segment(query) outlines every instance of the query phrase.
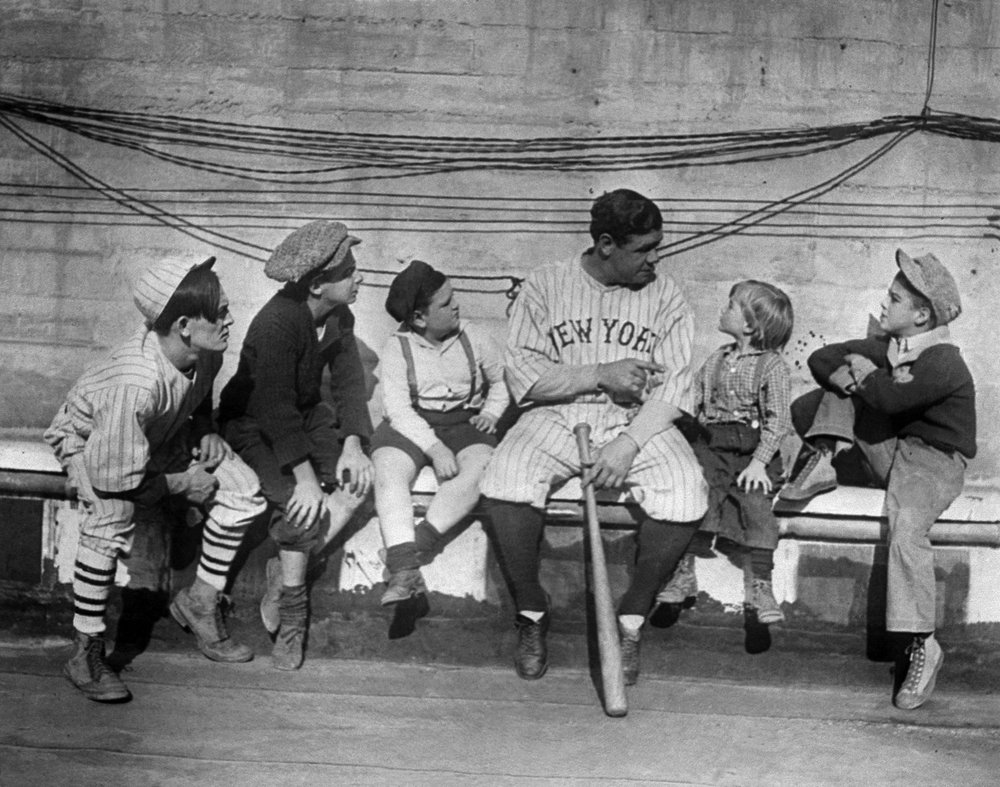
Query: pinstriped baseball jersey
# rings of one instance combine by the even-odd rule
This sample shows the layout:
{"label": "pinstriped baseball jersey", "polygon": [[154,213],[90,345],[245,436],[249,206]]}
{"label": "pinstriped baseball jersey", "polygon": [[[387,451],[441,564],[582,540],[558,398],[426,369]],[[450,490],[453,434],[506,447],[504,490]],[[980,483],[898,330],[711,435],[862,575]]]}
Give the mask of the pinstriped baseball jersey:
{"label": "pinstriped baseball jersey", "polygon": [[[688,307],[678,287],[670,278],[661,274],[653,282],[639,289],[600,284],[583,270],[579,256],[568,261],[547,266],[527,278],[514,305],[509,326],[506,360],[508,384],[516,401],[523,405],[525,395],[542,374],[556,364],[576,365],[606,363],[628,358],[637,358],[655,362],[665,367],[664,374],[651,375],[645,395],[690,411],[692,398],[691,351],[693,336],[693,321]],[[576,397],[577,402],[608,402],[607,394],[597,392]]]}
{"label": "pinstriped baseball jersey", "polygon": [[[579,257],[539,269],[527,278],[513,308],[507,336],[506,377],[514,400],[521,405],[531,404],[525,398],[534,383],[555,367],[589,365],[631,358],[652,361],[664,367],[664,372],[649,376],[644,400],[652,398],[690,411],[692,399],[691,356],[694,320],[677,284],[662,274],[642,288],[602,285],[583,270]],[[565,401],[530,406],[497,448],[483,481],[483,494],[499,499],[542,506],[551,485],[579,472],[579,460],[571,429],[579,421],[591,425],[592,442],[599,447],[619,435],[639,409],[639,404],[616,404],[607,394],[595,391]],[[675,428],[658,433],[641,449],[627,479],[650,516],[688,522],[703,515],[707,501],[702,476],[690,447]]]}
{"label": "pinstriped baseball jersey", "polygon": [[190,377],[179,371],[164,355],[154,332],[143,328],[105,359],[84,373],[74,386],[44,436],[64,465],[70,456],[83,452],[87,475],[95,488],[110,493],[127,492],[139,486],[155,455],[163,451],[193,413],[211,393],[214,379],[221,365],[220,354],[208,353],[200,355]]}

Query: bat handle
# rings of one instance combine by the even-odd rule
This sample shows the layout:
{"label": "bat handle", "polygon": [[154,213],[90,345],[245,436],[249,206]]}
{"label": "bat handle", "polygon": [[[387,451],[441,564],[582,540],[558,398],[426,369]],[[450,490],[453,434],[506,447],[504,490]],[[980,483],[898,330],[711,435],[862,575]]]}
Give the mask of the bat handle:
{"label": "bat handle", "polygon": [[580,422],[573,429],[573,433],[576,439],[582,467],[589,467],[593,465],[593,459],[591,454],[590,441],[590,428],[589,424]]}

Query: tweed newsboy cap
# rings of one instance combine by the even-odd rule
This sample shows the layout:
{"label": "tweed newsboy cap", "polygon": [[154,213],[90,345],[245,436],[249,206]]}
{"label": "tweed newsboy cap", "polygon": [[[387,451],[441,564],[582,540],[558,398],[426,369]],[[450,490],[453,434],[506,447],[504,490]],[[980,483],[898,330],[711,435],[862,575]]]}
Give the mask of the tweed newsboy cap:
{"label": "tweed newsboy cap", "polygon": [[183,279],[194,269],[204,266],[211,267],[217,258],[213,257],[183,259],[173,258],[164,260],[147,268],[136,281],[133,288],[134,303],[149,325],[154,324],[162,313]]}
{"label": "tweed newsboy cap", "polygon": [[391,283],[385,305],[387,312],[399,322],[405,322],[411,317],[422,294],[432,296],[434,292],[427,292],[432,286],[435,291],[441,287],[446,277],[430,265],[420,260],[412,260],[407,267],[396,276]]}
{"label": "tweed newsboy cap", "polygon": [[344,260],[351,247],[361,242],[359,238],[350,235],[346,226],[341,222],[316,220],[297,229],[282,241],[265,264],[265,274],[270,278],[280,282],[295,282],[314,270],[338,267]]}
{"label": "tweed newsboy cap", "polygon": [[938,325],[946,325],[959,316],[962,308],[957,284],[951,274],[939,260],[931,253],[912,258],[899,248],[896,253],[896,261],[903,274],[913,287],[930,302]]}

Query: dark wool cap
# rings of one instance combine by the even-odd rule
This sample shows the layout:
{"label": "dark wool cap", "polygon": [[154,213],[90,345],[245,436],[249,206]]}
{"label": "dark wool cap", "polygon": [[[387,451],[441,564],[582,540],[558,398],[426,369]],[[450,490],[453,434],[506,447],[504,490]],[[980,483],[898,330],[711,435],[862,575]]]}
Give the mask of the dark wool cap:
{"label": "dark wool cap", "polygon": [[930,302],[938,325],[946,325],[959,316],[961,309],[960,295],[954,278],[941,262],[931,253],[918,257],[911,258],[899,248],[896,253],[897,264],[909,283]]}
{"label": "dark wool cap", "polygon": [[395,277],[390,286],[385,306],[388,313],[396,320],[400,322],[405,322],[411,317],[422,290],[431,285],[434,279],[443,279],[443,275],[428,264],[419,260],[412,260],[407,267]]}
{"label": "dark wool cap", "polygon": [[361,242],[359,238],[349,235],[347,227],[341,222],[317,220],[298,228],[282,241],[265,264],[265,274],[270,278],[280,282],[295,282],[315,270],[338,267],[344,260],[351,247]]}

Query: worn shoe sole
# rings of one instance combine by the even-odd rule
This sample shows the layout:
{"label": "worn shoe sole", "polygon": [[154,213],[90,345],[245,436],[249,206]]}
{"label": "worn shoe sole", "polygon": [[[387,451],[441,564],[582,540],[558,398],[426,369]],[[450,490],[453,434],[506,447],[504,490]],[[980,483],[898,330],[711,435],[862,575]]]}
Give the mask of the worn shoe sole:
{"label": "worn shoe sole", "polygon": [[515,669],[519,677],[525,680],[536,680],[542,678],[548,670],[548,661],[546,660],[542,665],[540,670],[536,673],[530,674],[522,670],[521,666],[515,658]]}
{"label": "worn shoe sole", "polygon": [[836,481],[830,481],[808,487],[802,488],[791,486],[786,486],[781,489],[778,494],[779,499],[794,502],[799,502],[804,501],[823,493],[836,489],[838,485]]}
{"label": "worn shoe sole", "polygon": [[905,710],[912,710],[920,707],[929,699],[935,687],[937,678],[944,660],[944,653],[942,652],[924,692],[920,695],[899,692],[893,700],[895,707]]}
{"label": "worn shoe sole", "polygon": [[[214,650],[206,644],[196,635],[197,645],[202,654],[211,660],[226,663],[242,663],[251,661],[254,656],[253,652],[248,648],[236,646],[232,654],[227,655]],[[187,632],[194,633],[194,627],[190,622],[183,608],[175,600],[170,603],[169,611],[174,620]]]}
{"label": "worn shoe sole", "polygon": [[780,610],[772,612],[762,612],[757,609],[757,618],[759,623],[766,625],[781,623],[785,621],[785,615]]}
{"label": "worn shoe sole", "polygon": [[79,691],[87,698],[93,701],[112,704],[128,702],[132,699],[132,695],[129,689],[123,686],[123,690],[113,689],[104,689],[94,688],[79,684],[73,679],[67,666],[64,666],[62,671],[64,676],[70,684]]}

